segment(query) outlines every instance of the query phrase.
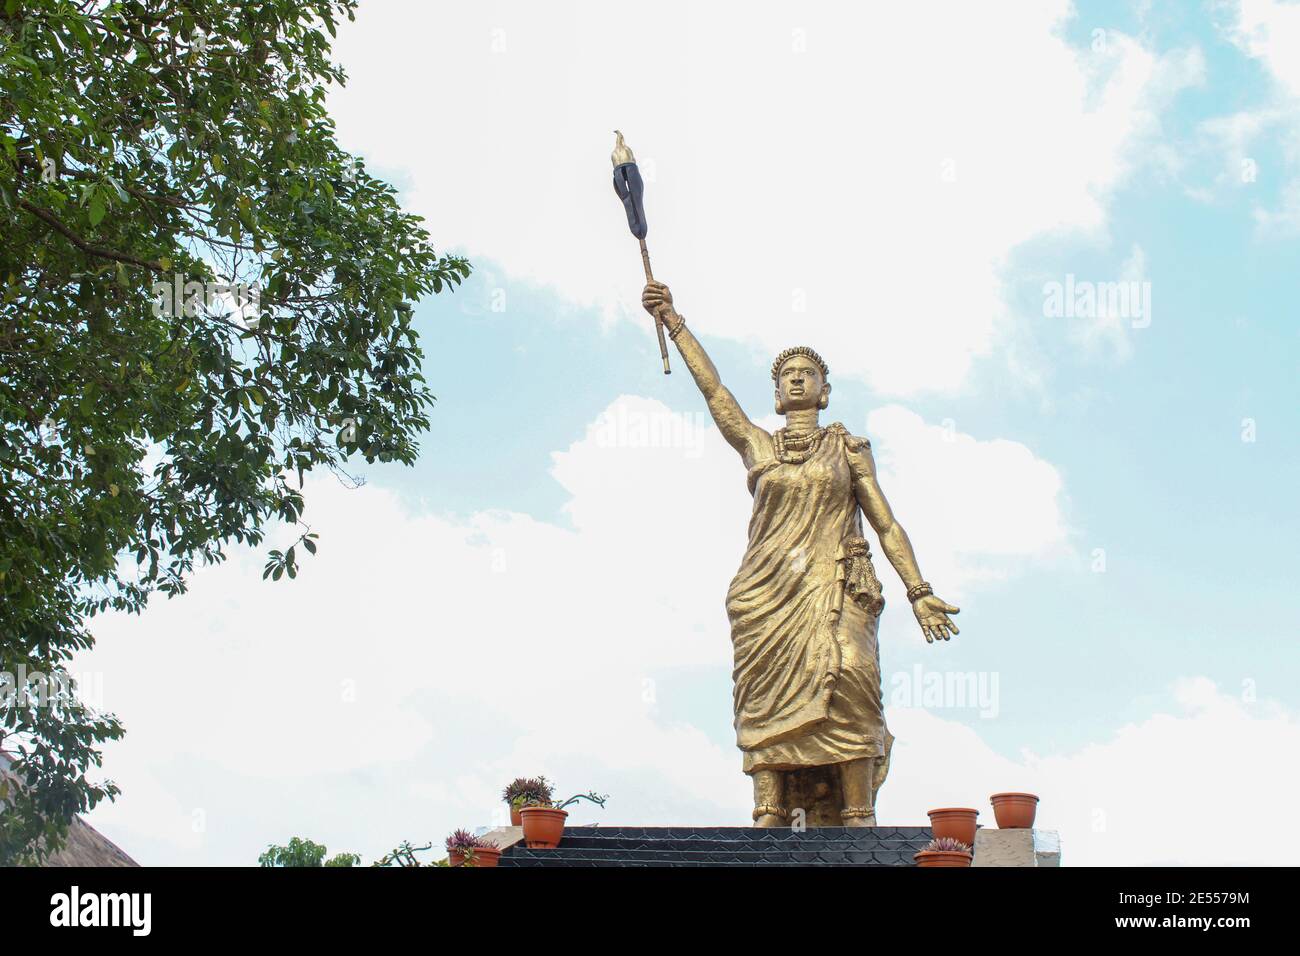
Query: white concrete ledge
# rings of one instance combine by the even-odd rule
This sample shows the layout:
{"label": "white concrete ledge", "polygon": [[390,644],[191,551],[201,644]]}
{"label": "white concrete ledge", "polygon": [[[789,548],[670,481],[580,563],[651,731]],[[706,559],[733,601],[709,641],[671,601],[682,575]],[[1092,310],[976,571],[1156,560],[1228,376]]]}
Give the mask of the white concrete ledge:
{"label": "white concrete ledge", "polygon": [[483,838],[492,841],[498,847],[503,850],[518,843],[523,841],[523,828],[516,826],[495,827],[482,834]]}
{"label": "white concrete ledge", "polygon": [[1059,867],[1061,857],[1058,831],[1032,829],[1000,829],[980,828],[976,834],[972,866],[1001,867]]}

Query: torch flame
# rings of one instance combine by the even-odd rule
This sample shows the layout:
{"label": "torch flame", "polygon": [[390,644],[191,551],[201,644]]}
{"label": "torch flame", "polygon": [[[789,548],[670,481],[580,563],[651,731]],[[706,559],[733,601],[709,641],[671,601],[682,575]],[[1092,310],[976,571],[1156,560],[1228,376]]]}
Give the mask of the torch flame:
{"label": "torch flame", "polygon": [[616,137],[616,144],[611,156],[612,163],[614,167],[635,162],[634,156],[631,150],[624,142],[623,134],[619,131],[615,129]]}

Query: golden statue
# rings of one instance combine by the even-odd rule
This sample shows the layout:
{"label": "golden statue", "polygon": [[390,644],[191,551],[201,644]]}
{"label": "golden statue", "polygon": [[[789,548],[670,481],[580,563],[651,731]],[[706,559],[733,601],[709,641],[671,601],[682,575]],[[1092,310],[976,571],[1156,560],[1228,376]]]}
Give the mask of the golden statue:
{"label": "golden statue", "polygon": [[875,797],[887,774],[892,737],[885,725],[877,637],[878,617],[884,603],[859,516],[863,512],[904,585],[926,641],[947,640],[959,631],[949,616],[960,610],[937,598],[922,577],[910,542],[878,485],[869,441],[852,435],[839,423],[821,427],[818,412],[827,407],[830,393],[827,364],[809,347],[790,348],[778,355],[772,367],[777,411],[787,424],[770,434],[750,421],[675,308],[668,286],[650,279],[643,292],[643,307],[667,328],[725,439],[742,456],[753,501],[748,547],[726,597],[734,651],[734,709],[737,743],[754,787],[754,823],[760,827],[785,826],[800,809],[808,826],[875,826]]}

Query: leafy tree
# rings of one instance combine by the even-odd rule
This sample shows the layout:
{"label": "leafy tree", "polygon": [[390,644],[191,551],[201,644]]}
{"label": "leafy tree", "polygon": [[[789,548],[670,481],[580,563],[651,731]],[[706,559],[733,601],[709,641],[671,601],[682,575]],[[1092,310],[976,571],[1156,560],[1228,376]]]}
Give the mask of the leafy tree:
{"label": "leafy tree", "polygon": [[[81,704],[66,682],[68,658],[93,644],[88,620],[107,609],[139,613],[152,593],[180,594],[194,566],[220,561],[230,541],[257,545],[278,521],[295,526],[287,547],[270,550],[265,577],[296,576],[300,549],[314,554],[317,539],[303,523],[303,476],[314,469],[341,470],[348,457],[412,463],[431,403],[409,303],[456,286],[470,271],[464,259],[435,253],[418,218],[402,212],[392,189],[339,147],[324,102],[326,85],[345,81],[329,57],[329,40],[356,0],[0,0],[0,398],[0,671],[16,676],[0,686],[0,737],[21,783],[0,792],[0,862],[32,862],[59,842],[70,818],[118,792],[113,783],[92,781],[101,743],[122,736],[122,724]],[[249,283],[250,296],[233,298],[213,285]],[[33,700],[25,680],[39,674],[46,689]]]}
{"label": "leafy tree", "polygon": [[261,867],[352,867],[360,866],[360,855],[352,853],[340,853],[325,861],[326,847],[310,840],[293,837],[286,846],[271,845],[258,857],[258,862]]}

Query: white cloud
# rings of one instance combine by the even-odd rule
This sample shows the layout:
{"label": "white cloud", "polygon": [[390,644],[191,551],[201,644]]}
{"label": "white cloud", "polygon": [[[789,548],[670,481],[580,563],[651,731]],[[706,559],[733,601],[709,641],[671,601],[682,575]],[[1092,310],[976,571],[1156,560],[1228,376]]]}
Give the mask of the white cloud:
{"label": "white cloud", "polygon": [[914,545],[927,578],[954,601],[980,582],[1012,574],[1028,560],[1040,560],[1067,553],[1069,532],[1065,519],[1062,480],[1054,465],[1036,457],[1024,444],[1004,439],[982,441],[959,431],[954,420],[927,425],[918,414],[895,404],[874,410],[868,417],[866,434],[872,441],[883,490]]}
{"label": "white cloud", "polygon": [[1251,189],[1256,182],[1280,179],[1273,171],[1261,169],[1251,150],[1261,136],[1271,132],[1277,136],[1289,179],[1282,184],[1275,207],[1255,206],[1254,217],[1262,232],[1286,236],[1300,232],[1300,43],[1300,6],[1275,0],[1240,0],[1228,7],[1229,15],[1223,26],[1224,33],[1247,55],[1258,60],[1273,80],[1273,92],[1268,104],[1204,122],[1201,127],[1203,139],[1223,152],[1227,167],[1220,181]]}
{"label": "white cloud", "polygon": [[[126,789],[120,802],[93,815],[128,849],[148,846],[158,861],[251,862],[264,843],[302,834],[375,856],[396,843],[491,820],[502,781],[518,773],[548,772],[573,791],[593,787],[616,795],[604,819],[632,822],[744,822],[749,789],[729,740],[731,652],[723,596],[743,550],[750,505],[740,461],[711,426],[645,398],[626,396],[613,403],[580,440],[555,456],[553,473],[569,494],[570,529],[514,513],[484,512],[462,519],[410,511],[393,493],[373,485],[350,491],[325,478],[309,483],[307,518],[321,535],[321,548],[294,582],[263,583],[261,553],[232,548],[228,564],[199,570],[186,597],[156,603],[141,617],[109,617],[96,624],[98,647],[77,661],[76,670],[102,675],[104,705],[122,715],[130,731],[124,743],[109,746],[107,769]],[[1062,545],[1060,476],[1016,442],[985,442],[926,423],[905,408],[885,407],[868,417],[885,485],[935,580],[951,600],[978,584],[983,564],[1005,573],[1018,562]],[[900,595],[885,615],[899,631],[919,640]],[[881,576],[896,594],[898,585],[882,562]],[[194,832],[196,809],[207,829]]]}
{"label": "white cloud", "polygon": [[1276,0],[1239,0],[1232,8],[1234,15],[1228,27],[1230,38],[1249,55],[1261,59],[1281,87],[1291,96],[1300,96],[1300,6]]}
{"label": "white cloud", "polygon": [[499,262],[513,276],[552,284],[565,296],[639,321],[640,260],[609,182],[613,127],[623,129],[648,174],[649,245],[657,275],[672,284],[683,313],[702,331],[750,342],[768,355],[797,340],[818,346],[841,374],[866,377],[880,391],[900,395],[959,387],[973,360],[994,350],[1007,313],[1001,291],[1003,260],[1019,243],[1048,233],[1103,233],[1108,197],[1159,134],[1159,115],[1173,92],[1200,79],[1202,64],[1195,50],[1156,55],[1139,40],[1111,31],[1102,50],[1072,48],[1060,36],[1073,11],[1069,3],[1032,0],[992,15],[977,3],[811,8],[798,4],[658,4],[652,18],[633,7],[608,6],[367,4],[340,37],[338,53],[352,81],[330,100],[344,144],[409,180],[408,203],[428,218],[435,240]]}
{"label": "white cloud", "polygon": [[1108,739],[1087,746],[1075,753],[1007,759],[989,748],[972,728],[918,709],[891,709],[891,728],[900,740],[880,807],[890,819],[922,820],[926,809],[941,806],[972,806],[981,810],[980,823],[995,826],[986,797],[995,791],[1022,790],[1037,793],[1041,799],[1036,825],[1061,832],[1063,864],[1123,866],[1186,865],[1275,865],[1296,849],[1297,837],[1274,825],[1277,806],[1288,801],[1295,791],[1294,771],[1281,755],[1300,751],[1300,725],[1295,716],[1269,703],[1248,704],[1221,691],[1207,677],[1180,680],[1173,686],[1176,708],[1124,726]]}

